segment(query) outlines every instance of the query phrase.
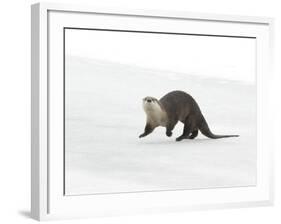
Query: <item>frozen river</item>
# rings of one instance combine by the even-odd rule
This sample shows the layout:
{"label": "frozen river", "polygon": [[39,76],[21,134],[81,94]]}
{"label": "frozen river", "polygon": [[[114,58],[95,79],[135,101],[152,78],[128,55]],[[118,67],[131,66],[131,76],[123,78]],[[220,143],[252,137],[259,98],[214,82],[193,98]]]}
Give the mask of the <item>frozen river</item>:
{"label": "frozen river", "polygon": [[[164,190],[248,186],[256,184],[256,90],[254,85],[236,81],[208,78],[202,76],[149,69],[97,60],[68,56],[66,62],[66,117],[65,141],[66,195],[103,193]],[[145,114],[142,108],[142,98],[149,95],[159,98],[171,90],[182,90],[192,95],[198,103],[212,131],[216,134],[239,134],[240,138],[209,139],[201,134],[194,140],[184,140],[176,143],[175,138],[181,134],[183,125],[178,123],[171,138],[166,137],[164,128],[158,128],[150,135],[141,139],[137,138],[143,131],[145,123]]]}

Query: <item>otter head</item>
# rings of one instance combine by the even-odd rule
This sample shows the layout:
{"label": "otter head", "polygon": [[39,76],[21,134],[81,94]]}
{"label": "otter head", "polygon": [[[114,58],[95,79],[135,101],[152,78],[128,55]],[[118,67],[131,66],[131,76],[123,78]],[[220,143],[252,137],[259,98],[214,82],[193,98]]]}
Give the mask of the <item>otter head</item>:
{"label": "otter head", "polygon": [[156,98],[148,96],[144,98],[143,99],[143,108],[147,116],[147,118],[148,122],[156,126],[161,125],[161,126],[165,125],[166,121],[166,114],[163,110],[159,102]]}
{"label": "otter head", "polygon": [[155,111],[160,109],[161,111],[161,108],[157,99],[153,97],[148,96],[144,98],[143,101],[143,108],[145,112],[151,111]]}

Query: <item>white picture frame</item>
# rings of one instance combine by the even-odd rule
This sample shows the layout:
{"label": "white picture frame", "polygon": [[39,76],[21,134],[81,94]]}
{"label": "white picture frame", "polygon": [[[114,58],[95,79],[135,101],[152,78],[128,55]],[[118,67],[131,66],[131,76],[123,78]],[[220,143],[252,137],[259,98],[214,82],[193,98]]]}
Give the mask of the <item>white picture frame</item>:
{"label": "white picture frame", "polygon": [[[31,154],[32,158],[31,171],[31,213],[33,218],[39,220],[107,216],[161,212],[165,212],[236,207],[264,206],[273,204],[273,154],[272,137],[270,133],[272,118],[269,101],[272,78],[273,18],[207,14],[200,13],[135,10],[118,10],[100,9],[84,6],[43,3],[38,3],[31,6],[32,50],[32,137]],[[63,59],[63,36],[65,27],[75,27],[126,30],[144,30],[162,32],[169,30],[171,32],[189,32],[201,35],[226,36],[249,36],[257,39],[257,53],[256,57],[257,65],[257,150],[257,186],[225,188],[151,192],[89,195],[73,196],[65,196],[64,189],[64,166],[63,113],[64,107],[63,94]]]}

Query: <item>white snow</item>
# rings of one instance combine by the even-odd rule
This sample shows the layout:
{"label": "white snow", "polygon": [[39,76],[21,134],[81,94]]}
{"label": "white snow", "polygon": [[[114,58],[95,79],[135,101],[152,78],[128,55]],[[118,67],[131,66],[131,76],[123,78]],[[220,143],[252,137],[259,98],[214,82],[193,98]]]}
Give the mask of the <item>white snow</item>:
{"label": "white snow", "polygon": [[[80,57],[66,56],[66,90],[65,139],[66,195],[124,192],[208,188],[243,186],[256,185],[256,86],[238,81],[210,78],[204,76],[156,70],[106,61],[89,59]],[[201,134],[194,140],[186,140],[176,143],[175,138],[181,134],[183,125],[178,123],[171,138],[166,137],[164,128],[160,127],[147,137],[141,139],[137,138],[143,131],[145,123],[145,114],[142,108],[142,98],[149,95],[158,98],[173,90],[183,90],[192,95],[198,103],[212,131],[217,134],[239,134],[240,138],[209,139]]]}

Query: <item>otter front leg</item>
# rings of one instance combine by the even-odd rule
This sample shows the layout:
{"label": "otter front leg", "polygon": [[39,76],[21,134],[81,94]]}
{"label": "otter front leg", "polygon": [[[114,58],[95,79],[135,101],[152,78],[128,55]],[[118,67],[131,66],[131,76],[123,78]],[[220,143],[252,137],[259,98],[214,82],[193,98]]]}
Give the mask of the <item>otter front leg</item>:
{"label": "otter front leg", "polygon": [[139,138],[140,138],[144,137],[153,132],[154,128],[155,127],[150,126],[152,125],[146,124],[145,128],[144,133],[139,136]]}
{"label": "otter front leg", "polygon": [[172,135],[172,131],[174,128],[177,122],[175,122],[168,124],[166,127],[166,135],[169,137],[173,136]]}

